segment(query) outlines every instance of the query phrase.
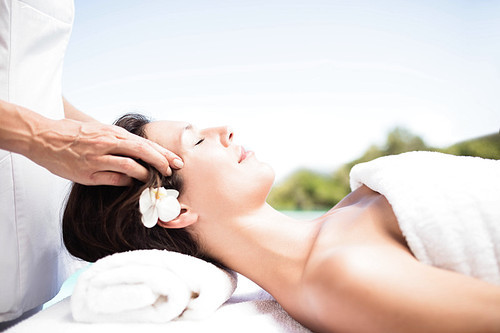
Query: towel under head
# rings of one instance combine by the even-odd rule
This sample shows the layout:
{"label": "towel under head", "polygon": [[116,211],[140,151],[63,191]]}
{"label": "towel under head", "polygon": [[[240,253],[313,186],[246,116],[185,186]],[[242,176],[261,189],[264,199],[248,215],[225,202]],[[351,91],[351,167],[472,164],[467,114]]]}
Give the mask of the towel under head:
{"label": "towel under head", "polygon": [[219,268],[212,264],[194,257],[174,252],[158,250],[138,250],[129,252],[119,253],[100,259],[79,277],[71,300],[72,312],[75,320],[86,322],[166,322],[176,318],[200,319],[206,317],[214,311],[230,297],[236,288],[236,275],[232,272]]}

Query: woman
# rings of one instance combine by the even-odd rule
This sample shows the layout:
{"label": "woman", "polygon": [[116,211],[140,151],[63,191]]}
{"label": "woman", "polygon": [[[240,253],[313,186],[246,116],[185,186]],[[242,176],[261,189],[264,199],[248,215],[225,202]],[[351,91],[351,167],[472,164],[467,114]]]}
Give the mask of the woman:
{"label": "woman", "polygon": [[[280,213],[265,203],[275,174],[269,166],[258,161],[254,154],[233,143],[233,133],[226,127],[199,130],[184,122],[150,122],[142,116],[128,115],[120,119],[117,124],[136,134],[146,137],[171,150],[182,158],[185,166],[170,177],[152,176],[146,184],[138,182],[127,188],[73,186],[62,223],[65,244],[71,253],[85,260],[94,261],[110,253],[143,248],[157,248],[177,251],[217,262],[250,278],[270,293],[292,317],[313,331],[326,332],[500,332],[500,287],[471,277],[426,265],[418,261],[410,250],[390,204],[385,197],[365,186],[360,186],[321,218],[308,222],[299,222]],[[139,198],[145,189],[160,187],[179,190],[180,213],[170,220],[157,219],[157,225],[148,229],[141,223],[142,215],[139,208]]]}

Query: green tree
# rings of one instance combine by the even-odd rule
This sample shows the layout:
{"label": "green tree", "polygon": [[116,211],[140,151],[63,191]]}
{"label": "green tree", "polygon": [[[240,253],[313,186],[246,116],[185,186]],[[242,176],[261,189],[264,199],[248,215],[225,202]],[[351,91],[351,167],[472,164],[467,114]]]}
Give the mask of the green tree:
{"label": "green tree", "polygon": [[335,190],[338,186],[332,177],[309,170],[303,169],[297,171],[290,176],[286,181],[279,185],[274,187],[269,196],[268,202],[276,208],[284,210],[320,210],[330,206],[338,201],[337,194]]}
{"label": "green tree", "polygon": [[441,149],[438,151],[444,152],[450,154],[466,156],[477,156],[485,158],[494,159],[500,159],[500,134],[492,134],[475,139],[466,141],[459,143],[453,145],[447,148]]}
{"label": "green tree", "polygon": [[477,156],[494,159],[500,159],[500,134],[494,134],[455,144],[447,148],[439,149],[427,146],[421,138],[402,128],[396,128],[387,135],[386,141],[382,146],[373,145],[368,148],[362,156],[353,161],[346,163],[330,174],[324,174],[309,170],[298,170],[282,182],[274,186],[268,198],[268,202],[276,208],[283,210],[325,210],[331,208],[350,192],[349,173],[352,167],[356,164],[369,161],[382,156],[397,154],[410,151],[423,150],[440,151],[446,153],[458,155]]}

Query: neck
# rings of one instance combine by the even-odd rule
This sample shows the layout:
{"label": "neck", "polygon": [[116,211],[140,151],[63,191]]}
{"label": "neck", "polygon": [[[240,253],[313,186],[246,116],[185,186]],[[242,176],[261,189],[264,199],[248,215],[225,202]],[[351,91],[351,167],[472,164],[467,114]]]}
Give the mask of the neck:
{"label": "neck", "polygon": [[319,225],[313,222],[297,221],[275,210],[270,205],[265,204],[257,209],[243,216],[228,218],[224,220],[218,219],[216,224],[206,224],[207,230],[202,231],[201,235],[208,235],[207,239],[201,239],[207,253],[229,268],[242,274],[252,280],[270,293],[276,298],[286,297],[300,282],[305,265],[319,229]]}

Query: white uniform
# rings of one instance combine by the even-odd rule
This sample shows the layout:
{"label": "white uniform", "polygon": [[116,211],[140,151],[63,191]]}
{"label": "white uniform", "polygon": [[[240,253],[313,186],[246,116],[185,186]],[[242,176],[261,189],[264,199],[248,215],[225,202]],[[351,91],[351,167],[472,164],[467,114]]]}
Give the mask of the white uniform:
{"label": "white uniform", "polygon": [[[66,263],[68,259],[66,252],[62,251],[63,246],[60,228],[60,219],[62,203],[69,187],[69,182],[58,177],[20,155],[0,150],[0,322],[15,319],[27,311],[38,307],[55,295],[69,272]],[[26,107],[52,119],[59,119],[63,117],[61,82],[63,58],[71,32],[74,10],[73,0],[0,0],[0,99]]]}

